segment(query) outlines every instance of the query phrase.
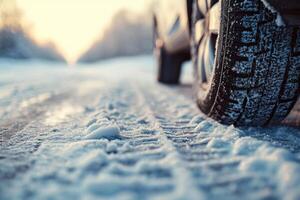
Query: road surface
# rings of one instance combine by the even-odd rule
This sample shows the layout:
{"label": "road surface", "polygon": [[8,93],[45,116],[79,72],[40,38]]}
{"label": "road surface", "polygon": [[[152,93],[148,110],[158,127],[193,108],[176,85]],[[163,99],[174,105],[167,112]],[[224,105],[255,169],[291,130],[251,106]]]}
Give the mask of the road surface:
{"label": "road surface", "polygon": [[295,125],[299,119],[297,108],[285,123],[266,128],[236,128],[232,126],[224,126],[208,118],[198,110],[192,99],[189,73],[185,76],[183,85],[170,87],[158,84],[154,80],[153,62],[151,57],[145,57],[117,59],[94,64],[71,67],[37,61],[1,61],[0,66],[0,132],[1,136],[0,163],[0,200],[23,199],[161,199],[183,200],[204,199],[300,199],[300,129],[296,126],[287,126],[286,123]]}

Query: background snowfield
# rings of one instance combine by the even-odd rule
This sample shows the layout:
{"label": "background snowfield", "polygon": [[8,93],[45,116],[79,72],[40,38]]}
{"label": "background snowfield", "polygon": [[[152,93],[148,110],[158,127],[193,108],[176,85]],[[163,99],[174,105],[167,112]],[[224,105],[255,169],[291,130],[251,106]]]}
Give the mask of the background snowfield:
{"label": "background snowfield", "polygon": [[0,60],[0,132],[1,136],[0,163],[0,200],[24,199],[189,199],[300,199],[300,128],[280,124],[265,128],[238,128],[222,125],[208,118],[199,111],[192,98],[191,77],[191,69],[188,68],[182,86],[164,86],[155,82],[154,63],[151,55],[110,60],[93,64],[70,67],[43,61],[25,61]]}

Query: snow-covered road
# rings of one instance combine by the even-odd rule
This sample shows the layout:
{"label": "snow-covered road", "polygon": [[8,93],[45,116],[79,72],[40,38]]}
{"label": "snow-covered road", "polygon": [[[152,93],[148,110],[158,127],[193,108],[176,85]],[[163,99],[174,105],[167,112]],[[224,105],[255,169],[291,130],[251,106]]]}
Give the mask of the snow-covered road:
{"label": "snow-covered road", "polygon": [[[14,61],[5,61],[0,64],[0,132],[1,136],[0,163],[0,199],[121,199],[176,199],[180,200],[207,199],[300,199],[300,129],[281,125],[265,128],[248,128],[241,129],[230,126],[224,126],[206,117],[198,110],[191,97],[191,87],[187,84],[181,86],[171,87],[160,85],[154,81],[153,62],[150,57],[139,57],[114,60],[93,65],[74,68],[64,68],[59,65],[38,62],[18,63]],[[188,74],[184,81],[190,81]]]}

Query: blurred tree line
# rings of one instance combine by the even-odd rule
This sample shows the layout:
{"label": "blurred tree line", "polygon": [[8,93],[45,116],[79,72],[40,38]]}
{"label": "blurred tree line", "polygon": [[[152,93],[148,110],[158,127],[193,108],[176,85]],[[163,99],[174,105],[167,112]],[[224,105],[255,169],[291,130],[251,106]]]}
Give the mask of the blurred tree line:
{"label": "blurred tree line", "polygon": [[111,24],[104,32],[103,36],[100,38],[80,57],[79,62],[95,62],[99,60],[120,56],[131,56],[135,55],[148,54],[152,52],[152,16],[150,11],[142,14],[132,13],[126,10],[121,10],[112,18]]}
{"label": "blurred tree line", "polygon": [[32,39],[29,32],[30,26],[24,23],[21,10],[18,8],[15,0],[0,0],[0,57],[20,59],[36,58],[43,59],[60,61],[64,61],[64,59],[57,51],[55,46],[51,43],[40,45],[36,41]]}

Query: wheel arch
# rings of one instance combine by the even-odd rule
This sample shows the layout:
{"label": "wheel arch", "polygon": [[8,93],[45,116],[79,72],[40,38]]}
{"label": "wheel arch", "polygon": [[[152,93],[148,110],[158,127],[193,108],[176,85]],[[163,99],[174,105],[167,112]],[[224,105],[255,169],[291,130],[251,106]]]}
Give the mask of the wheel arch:
{"label": "wheel arch", "polygon": [[191,35],[192,23],[192,15],[193,1],[195,0],[186,0],[186,7],[188,23],[189,34]]}
{"label": "wheel arch", "polygon": [[300,5],[299,0],[289,0],[285,1],[281,0],[264,0],[264,1],[277,11],[279,12],[283,19],[285,23],[286,23],[289,25],[294,25],[299,26],[300,24]]}

